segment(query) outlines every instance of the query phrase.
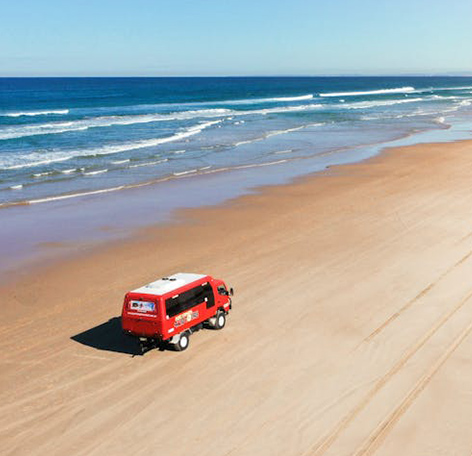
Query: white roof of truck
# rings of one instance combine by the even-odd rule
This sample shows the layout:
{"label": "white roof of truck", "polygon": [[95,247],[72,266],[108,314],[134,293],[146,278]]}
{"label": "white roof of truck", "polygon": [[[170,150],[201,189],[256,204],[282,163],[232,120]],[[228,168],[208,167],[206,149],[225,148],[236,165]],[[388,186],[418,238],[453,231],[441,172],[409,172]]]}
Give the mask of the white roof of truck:
{"label": "white roof of truck", "polygon": [[155,281],[131,291],[134,293],[142,293],[156,295],[163,295],[167,293],[171,292],[181,287],[192,283],[207,276],[202,274],[186,273],[177,273],[172,275]]}

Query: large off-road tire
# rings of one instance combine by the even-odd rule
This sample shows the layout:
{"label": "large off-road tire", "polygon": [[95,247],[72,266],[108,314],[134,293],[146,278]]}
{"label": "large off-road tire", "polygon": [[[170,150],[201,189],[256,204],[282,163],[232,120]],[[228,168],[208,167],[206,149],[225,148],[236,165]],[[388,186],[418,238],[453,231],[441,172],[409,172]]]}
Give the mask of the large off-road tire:
{"label": "large off-road tire", "polygon": [[177,351],[183,351],[187,349],[189,345],[189,333],[185,332],[181,334],[178,342],[174,344],[173,343],[173,348]]}

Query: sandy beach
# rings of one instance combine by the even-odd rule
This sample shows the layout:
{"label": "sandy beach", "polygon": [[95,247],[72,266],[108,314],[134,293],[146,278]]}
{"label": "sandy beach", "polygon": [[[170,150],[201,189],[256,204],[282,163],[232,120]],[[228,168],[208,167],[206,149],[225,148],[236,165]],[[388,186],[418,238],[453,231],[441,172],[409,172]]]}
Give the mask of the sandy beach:
{"label": "sandy beach", "polygon": [[[388,151],[363,163],[332,168],[286,186],[270,187],[220,206],[181,211],[175,223],[146,229],[129,242],[114,243],[95,252],[35,270],[1,288],[0,346],[0,442],[3,455],[186,455],[194,453],[207,456],[240,455],[386,455],[471,455],[470,425],[472,414],[472,284],[472,142],[412,146]],[[222,278],[235,289],[234,307],[224,331],[202,331],[192,336],[189,349],[182,353],[154,350],[136,357],[136,347],[121,334],[119,318],[124,292],[159,277],[178,271],[207,273]]]}

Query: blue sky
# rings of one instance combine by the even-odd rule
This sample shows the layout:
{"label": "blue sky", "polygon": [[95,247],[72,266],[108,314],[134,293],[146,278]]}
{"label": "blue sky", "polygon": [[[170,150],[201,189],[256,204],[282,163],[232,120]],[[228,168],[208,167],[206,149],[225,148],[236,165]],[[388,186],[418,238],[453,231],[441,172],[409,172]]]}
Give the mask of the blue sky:
{"label": "blue sky", "polygon": [[472,1],[468,0],[311,0],[226,0],[125,0],[66,1],[52,0],[0,0],[0,76],[91,76],[250,75],[415,74],[472,74]]}

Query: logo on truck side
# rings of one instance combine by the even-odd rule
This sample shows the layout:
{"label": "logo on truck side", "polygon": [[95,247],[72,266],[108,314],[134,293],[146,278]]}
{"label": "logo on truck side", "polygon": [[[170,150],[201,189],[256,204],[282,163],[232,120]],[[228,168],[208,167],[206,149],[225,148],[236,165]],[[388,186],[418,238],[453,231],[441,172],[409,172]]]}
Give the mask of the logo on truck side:
{"label": "logo on truck side", "polygon": [[192,311],[190,310],[186,312],[181,314],[176,317],[174,323],[174,327],[178,327],[183,325],[193,320],[198,318],[199,314],[199,311]]}

